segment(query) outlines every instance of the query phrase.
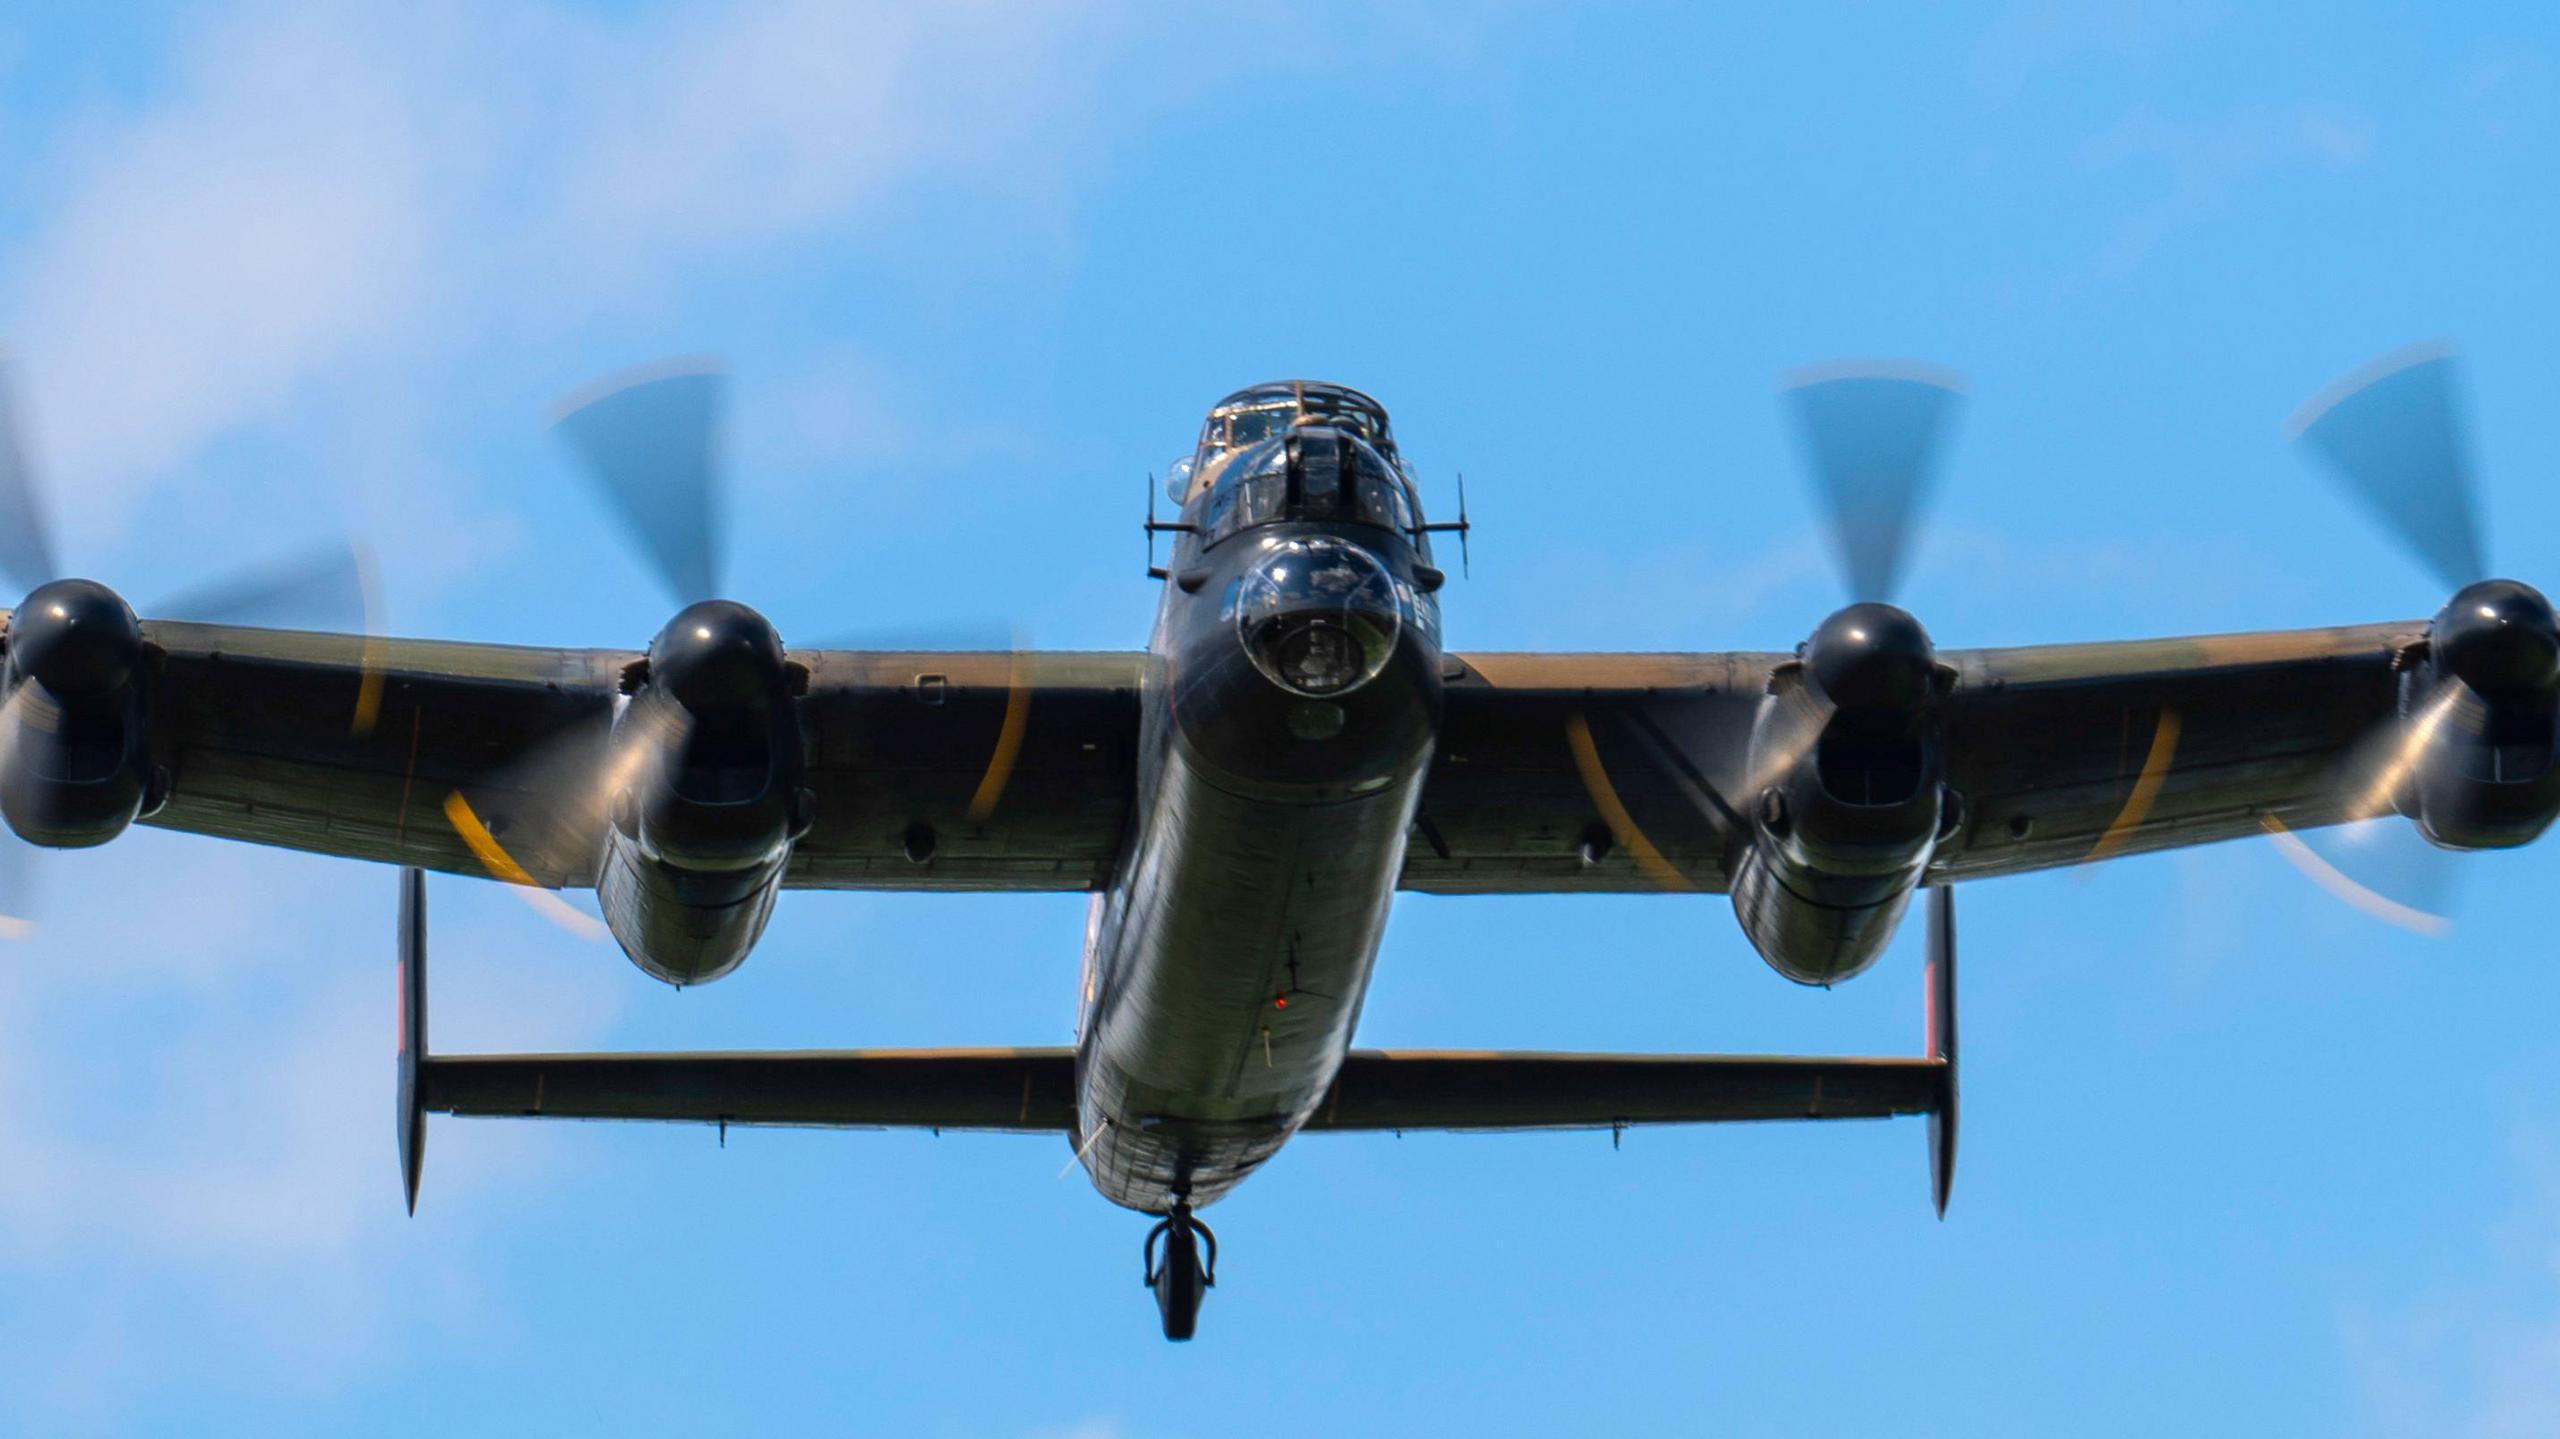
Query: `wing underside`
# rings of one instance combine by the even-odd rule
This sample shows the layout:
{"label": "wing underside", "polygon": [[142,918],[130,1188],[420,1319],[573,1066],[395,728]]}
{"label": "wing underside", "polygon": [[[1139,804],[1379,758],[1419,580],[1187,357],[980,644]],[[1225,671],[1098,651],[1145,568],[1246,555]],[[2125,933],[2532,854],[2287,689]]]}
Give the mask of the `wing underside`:
{"label": "wing underside", "polygon": [[[1963,799],[1963,824],[1936,852],[1931,882],[1991,877],[2261,833],[2268,818],[2297,830],[2347,818],[2341,767],[2358,742],[2395,713],[2401,656],[2424,635],[2422,622],[2170,640],[1941,652],[1958,676],[1941,713],[1949,783]],[[1465,655],[1448,691],[1443,739],[1408,856],[1404,888],[1444,893],[1725,891],[1762,784],[1748,774],[1752,727],[1782,654]]]}
{"label": "wing underside", "polygon": [[[459,792],[520,867],[545,887],[584,887],[594,874],[594,845],[522,845],[519,836],[546,832],[544,770],[599,751],[639,652],[513,647],[152,622],[145,629],[162,671],[153,730],[156,755],[174,777],[171,802],[148,821],[162,827],[433,870],[485,876],[490,867],[447,816],[446,800]],[[808,675],[801,711],[820,806],[786,881],[794,887],[929,890],[1086,890],[1104,883],[1123,837],[1133,784],[1139,654],[809,651],[791,654]]]}
{"label": "wing underside", "polygon": [[[1959,678],[1943,702],[1948,776],[1964,800],[1964,825],[1938,850],[1932,880],[1974,879],[2257,833],[2269,817],[2297,830],[2341,819],[2340,761],[2398,702],[2397,658],[2424,633],[2418,623],[2158,641],[1943,653]],[[149,822],[170,828],[477,876],[489,867],[447,818],[447,797],[462,792],[502,840],[543,804],[528,762],[603,736],[637,652],[535,649],[152,622],[145,628],[162,670],[153,745],[175,779],[172,801]],[[1106,885],[1131,824],[1143,654],[793,651],[809,678],[803,713],[819,817],[793,854],[792,888],[1085,891]],[[1724,891],[1746,827],[1751,729],[1782,653],[1453,655],[1442,738],[1408,851],[1402,888],[1441,893]],[[577,888],[593,873],[592,850],[518,855],[541,884]]]}

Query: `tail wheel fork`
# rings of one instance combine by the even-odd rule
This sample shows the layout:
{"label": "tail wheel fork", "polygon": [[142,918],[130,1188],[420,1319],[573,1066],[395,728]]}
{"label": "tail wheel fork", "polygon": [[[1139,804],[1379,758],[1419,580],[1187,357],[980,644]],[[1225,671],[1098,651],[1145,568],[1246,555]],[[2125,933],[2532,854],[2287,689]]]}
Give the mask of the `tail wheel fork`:
{"label": "tail wheel fork", "polygon": [[1148,1234],[1144,1247],[1144,1284],[1154,1292],[1160,1312],[1166,1339],[1185,1342],[1194,1336],[1198,1315],[1207,1290],[1214,1286],[1217,1249],[1214,1233],[1194,1216],[1188,1203],[1179,1201]]}

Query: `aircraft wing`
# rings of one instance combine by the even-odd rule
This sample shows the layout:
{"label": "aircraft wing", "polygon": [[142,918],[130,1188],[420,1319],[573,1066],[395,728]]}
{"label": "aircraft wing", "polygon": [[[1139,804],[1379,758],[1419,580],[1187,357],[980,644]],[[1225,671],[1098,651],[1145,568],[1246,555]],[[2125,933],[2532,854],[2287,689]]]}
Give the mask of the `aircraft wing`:
{"label": "aircraft wing", "polygon": [[[2347,750],[2395,711],[2398,655],[2423,637],[2423,620],[2395,624],[2180,639],[1939,652],[1958,678],[1942,702],[1948,780],[1966,802],[1962,828],[1937,850],[1929,881],[1976,879],[2260,833],[2266,816],[2297,830],[2341,821],[2349,798],[2337,781]],[[1752,722],[1782,654],[1492,654],[1461,656],[1449,685],[1442,743],[1408,855],[1403,888],[1440,893],[1724,890],[1757,789],[1747,772]],[[1583,842],[1596,834],[1604,842],[1587,858]]]}
{"label": "aircraft wing", "polygon": [[[485,876],[491,867],[445,806],[459,791],[479,821],[531,878],[552,888],[590,883],[594,844],[520,843],[558,802],[557,776],[596,762],[626,673],[643,658],[639,651],[533,648],[153,622],[144,631],[162,669],[153,732],[157,760],[171,769],[171,800],[149,822],[163,827],[422,868]],[[1080,891],[1103,883],[1120,843],[1132,794],[1140,655],[813,651],[791,656],[810,672],[805,717],[820,804],[786,881],[796,887]]]}
{"label": "aircraft wing", "polygon": [[[428,1056],[417,1070],[422,1110],[459,1115],[678,1121],[751,1125],[1067,1132],[1076,1123],[1073,1050],[1062,1048],[752,1053]],[[1886,1117],[1937,1112],[1950,1081],[1951,1062],[1942,1058],[1831,1058],[1354,1050],[1306,1129],[1336,1131],[1588,1129],[1659,1123]]]}
{"label": "aircraft wing", "polygon": [[[153,622],[145,627],[164,669],[154,741],[174,780],[171,801],[149,822],[169,828],[470,875],[491,869],[445,807],[459,791],[533,879],[556,888],[588,883],[593,849],[512,843],[508,825],[537,821],[549,773],[591,761],[637,651],[530,648]],[[1939,849],[1930,878],[1960,880],[2049,868],[2106,854],[2139,852],[2260,833],[2263,815],[2300,829],[2341,819],[2339,759],[2396,705],[2395,656],[2422,636],[2422,620],[2398,624],[2184,639],[1942,652],[1959,677],[1944,701],[1948,779],[1966,800],[1964,827]],[[1103,885],[1127,830],[1135,780],[1141,654],[807,651],[807,723],[819,809],[786,881],[795,888],[1074,891]],[[1437,893],[1724,890],[1747,805],[1750,728],[1780,653],[1481,655],[1453,656],[1443,733],[1401,887]]]}

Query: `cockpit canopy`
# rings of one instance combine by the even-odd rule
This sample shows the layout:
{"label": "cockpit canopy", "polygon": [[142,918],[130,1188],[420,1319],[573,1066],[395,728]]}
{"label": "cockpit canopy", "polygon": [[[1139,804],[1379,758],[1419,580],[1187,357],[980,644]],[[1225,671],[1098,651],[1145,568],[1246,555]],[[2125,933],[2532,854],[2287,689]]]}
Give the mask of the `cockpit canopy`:
{"label": "cockpit canopy", "polygon": [[1241,529],[1287,520],[1352,521],[1395,531],[1428,555],[1410,474],[1396,452],[1384,408],[1367,396],[1339,385],[1293,381],[1256,386],[1230,395],[1211,410],[1196,454],[1176,463],[1168,486],[1206,547]]}
{"label": "cockpit canopy", "polygon": [[1346,520],[1397,532],[1427,559],[1430,552],[1411,472],[1398,455],[1385,408],[1356,389],[1297,379],[1238,390],[1209,411],[1198,452],[1174,462],[1164,485],[1201,536],[1201,545],[1214,545],[1237,531],[1282,520]]}
{"label": "cockpit canopy", "polygon": [[1351,432],[1310,425],[1222,455],[1195,518],[1203,545],[1212,545],[1241,529],[1287,520],[1352,521],[1393,531],[1420,545],[1419,518],[1406,477],[1373,446]]}
{"label": "cockpit canopy", "polygon": [[1386,412],[1376,400],[1340,385],[1303,381],[1261,384],[1232,394],[1213,407],[1205,423],[1199,444],[1198,463],[1205,468],[1211,456],[1284,434],[1294,426],[1326,425],[1354,434],[1392,459],[1395,448]]}

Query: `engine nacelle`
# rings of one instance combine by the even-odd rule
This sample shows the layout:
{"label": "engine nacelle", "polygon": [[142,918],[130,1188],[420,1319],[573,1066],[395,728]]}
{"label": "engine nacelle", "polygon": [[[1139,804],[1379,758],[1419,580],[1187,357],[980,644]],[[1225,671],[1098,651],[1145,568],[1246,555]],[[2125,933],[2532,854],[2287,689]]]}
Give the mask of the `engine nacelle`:
{"label": "engine nacelle", "polygon": [[2531,586],[2494,579],[2464,587],[2431,622],[2426,659],[2410,677],[2411,711],[2402,719],[2414,747],[2405,794],[2398,796],[2431,841],[2455,849],[2505,848],[2524,844],[2539,836],[2560,812],[2560,766],[2554,766],[2555,741],[2560,741],[2560,629],[2549,602]]}
{"label": "engine nacelle", "polygon": [[610,837],[597,883],[598,902],[611,932],[634,963],[655,979],[680,987],[722,978],[742,963],[767,925],[778,896],[788,850],[768,864],[743,870],[693,871],[650,856],[628,836],[618,832]]}
{"label": "engine nacelle", "polygon": [[37,588],[12,614],[6,635],[5,704],[0,706],[0,813],[19,838],[51,847],[91,847],[118,836],[138,816],[157,808],[167,795],[167,774],[151,762],[148,751],[149,667],[134,612],[114,591],[89,580],[59,580]]}
{"label": "engine nacelle", "polygon": [[722,977],[744,960],[770,916],[793,845],[815,818],[795,700],[802,683],[772,626],[751,608],[712,600],[686,608],[652,642],[644,685],[622,717],[626,743],[643,748],[613,804],[613,826],[597,881],[599,904],[616,939],[643,971],[675,985],[695,984]]}
{"label": "engine nacelle", "polygon": [[1801,664],[1781,672],[1754,728],[1752,769],[1767,785],[1756,797],[1756,833],[1731,884],[1741,926],[1770,966],[1793,981],[1826,985],[1862,972],[1883,952],[1949,818],[1931,702],[1945,684],[1924,630],[1903,610],[1861,603],[1831,616],[1801,650]]}

